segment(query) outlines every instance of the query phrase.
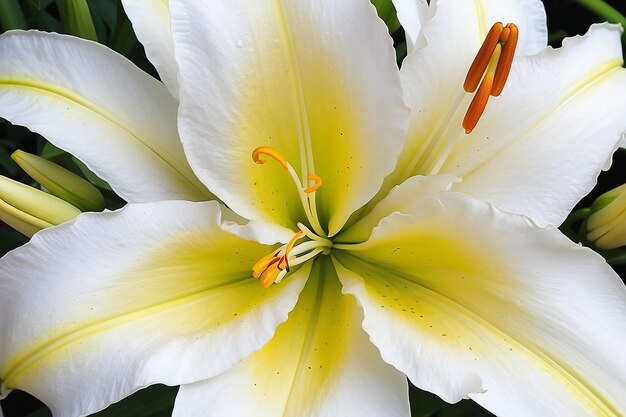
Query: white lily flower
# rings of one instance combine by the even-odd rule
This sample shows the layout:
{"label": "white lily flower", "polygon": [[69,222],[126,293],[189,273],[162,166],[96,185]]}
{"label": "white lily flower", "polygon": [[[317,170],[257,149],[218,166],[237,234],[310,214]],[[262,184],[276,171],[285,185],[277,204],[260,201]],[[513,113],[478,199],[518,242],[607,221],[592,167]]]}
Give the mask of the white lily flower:
{"label": "white lily flower", "polygon": [[[617,26],[600,25],[556,50],[545,48],[545,18],[539,0],[439,1],[417,33],[428,45],[417,44],[399,74],[386,28],[366,0],[230,1],[169,0],[169,18],[152,20],[154,13],[167,13],[161,2],[124,2],[137,32],[168,88],[161,85],[103,46],[65,36],[15,32],[0,37],[0,107],[3,117],[30,127],[79,157],[132,204],[117,212],[87,213],[66,224],[37,233],[30,242],[0,260],[0,393],[22,388],[44,401],[58,417],[90,414],[151,383],[181,385],[173,416],[222,415],[409,416],[406,378],[450,402],[470,397],[496,414],[507,416],[618,416],[625,413],[626,287],[600,256],[569,241],[554,227],[592,185],[617,145],[626,125],[615,109],[626,105],[626,81]],[[492,21],[514,22],[520,29],[519,51],[530,56],[517,58],[502,97],[493,98],[471,136],[460,126],[471,97],[462,91],[463,78]],[[184,201],[207,198],[208,189],[225,203]],[[411,118],[402,102],[401,77]]]}

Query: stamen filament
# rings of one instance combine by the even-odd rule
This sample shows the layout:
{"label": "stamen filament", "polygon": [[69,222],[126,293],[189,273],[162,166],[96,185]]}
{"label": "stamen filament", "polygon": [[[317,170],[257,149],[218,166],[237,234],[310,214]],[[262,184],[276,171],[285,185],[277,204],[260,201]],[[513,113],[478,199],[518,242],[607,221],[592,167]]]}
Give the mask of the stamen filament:
{"label": "stamen filament", "polygon": [[[306,193],[302,186],[298,186],[297,188],[300,199],[306,215],[309,221],[315,232],[321,235],[326,235],[319,221],[315,204],[315,193],[313,192],[309,194]],[[288,163],[288,170],[297,186],[299,181],[296,173],[294,169]]]}
{"label": "stamen filament", "polygon": [[[295,244],[295,242],[304,236],[304,232],[302,230],[300,231],[294,235],[287,245],[281,260],[277,265],[278,269],[285,269],[288,273],[290,269],[289,262],[289,258],[290,252]],[[282,260],[284,260],[285,266],[285,268],[281,268],[281,264]]]}
{"label": "stamen filament", "polygon": [[332,242],[324,237],[315,234],[310,230],[303,224],[299,222],[298,221],[297,226],[309,239],[316,241],[322,242],[327,245],[332,245]]}
{"label": "stamen filament", "polygon": [[292,257],[297,257],[297,256],[315,249],[318,248],[322,247],[326,247],[328,246],[323,243],[325,242],[315,241],[308,241],[300,244],[294,247],[290,254],[291,254]]}
{"label": "stamen filament", "polygon": [[296,186],[300,200],[308,220],[317,234],[322,235],[326,235],[319,221],[317,214],[315,198],[315,192],[322,184],[322,178],[314,174],[309,174],[307,177],[308,180],[315,180],[316,184],[305,189],[293,167],[288,163],[286,158],[279,152],[273,148],[268,146],[260,146],[253,150],[252,157],[255,163],[264,164],[264,160],[259,157],[262,155],[267,155],[276,161],[287,170]]}
{"label": "stamen filament", "polygon": [[291,264],[292,266],[296,266],[301,264],[313,258],[321,253],[326,249],[324,248],[317,248],[299,257],[292,259]]}

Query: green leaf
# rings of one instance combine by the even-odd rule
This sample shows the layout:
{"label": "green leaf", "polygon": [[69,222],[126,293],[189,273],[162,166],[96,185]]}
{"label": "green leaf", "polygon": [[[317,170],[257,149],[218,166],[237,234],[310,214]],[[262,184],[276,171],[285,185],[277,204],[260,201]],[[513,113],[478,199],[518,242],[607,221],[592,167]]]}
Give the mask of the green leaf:
{"label": "green leaf", "polygon": [[66,154],[67,153],[63,150],[55,146],[49,142],[45,142],[40,153],[40,156],[44,158],[49,160],[53,160]]}
{"label": "green leaf", "polygon": [[15,177],[18,171],[16,164],[12,160],[9,153],[4,147],[0,146],[0,169],[1,167],[0,174],[2,171],[6,175],[10,177]]}
{"label": "green leaf", "polygon": [[411,408],[411,415],[415,417],[426,416],[430,415],[444,408],[447,404],[436,395],[419,389],[409,383],[409,396]]}
{"label": "green leaf", "polygon": [[626,265],[626,248],[612,249],[614,250],[603,251],[597,250],[606,260],[611,266]]}
{"label": "green leaf", "polygon": [[170,387],[163,385],[155,385],[136,393],[98,413],[94,414],[93,417],[167,417],[171,416],[176,396],[178,391],[178,387]]}
{"label": "green leaf", "polygon": [[86,39],[98,41],[96,31],[89,7],[86,0],[57,0],[58,7],[61,12],[62,22],[68,33]]}
{"label": "green leaf", "polygon": [[387,24],[390,35],[397,31],[401,27],[400,23],[397,18],[396,10],[391,0],[371,0],[377,10],[379,17]]}
{"label": "green leaf", "polygon": [[76,158],[72,157],[73,162],[78,166],[84,176],[88,180],[94,185],[103,189],[107,190],[112,191],[110,185],[105,181],[100,178],[89,169],[86,165]]}
{"label": "green leaf", "polygon": [[437,413],[437,417],[493,417],[493,414],[492,414],[474,402],[470,400],[462,400],[461,402],[452,405],[450,404],[444,409]]}
{"label": "green leaf", "polygon": [[[154,385],[133,394],[117,403],[113,404],[106,409],[92,415],[90,417],[170,417],[172,413],[176,396],[178,391],[178,387],[170,387],[163,385]],[[26,416],[27,417],[51,417],[52,415],[48,409],[41,409]]]}
{"label": "green leaf", "polygon": [[27,29],[27,26],[24,17],[23,13],[17,0],[0,0],[0,24],[4,30],[17,29]]}
{"label": "green leaf", "polygon": [[30,5],[35,8],[39,10],[41,10],[41,4],[40,0],[29,0]]}
{"label": "green leaf", "polygon": [[138,42],[133,31],[131,22],[128,19],[121,4],[119,4],[117,12],[117,22],[109,41],[109,46],[116,51],[125,56],[129,57],[136,47]]}
{"label": "green leaf", "polygon": [[0,256],[2,256],[9,251],[14,249],[22,245],[28,241],[27,237],[5,225],[0,221]]}

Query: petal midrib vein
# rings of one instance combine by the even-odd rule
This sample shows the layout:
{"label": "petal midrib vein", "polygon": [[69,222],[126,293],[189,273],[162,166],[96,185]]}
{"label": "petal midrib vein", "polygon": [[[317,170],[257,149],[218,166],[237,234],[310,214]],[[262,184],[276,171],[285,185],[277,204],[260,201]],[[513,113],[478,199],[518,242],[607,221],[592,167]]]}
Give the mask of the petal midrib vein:
{"label": "petal midrib vein", "polygon": [[282,0],[274,0],[273,4],[277,20],[280,27],[280,31],[285,41],[285,54],[291,70],[291,80],[293,87],[293,92],[292,103],[296,117],[301,165],[301,173],[303,184],[307,174],[315,171],[312,151],[311,135],[308,112],[304,95],[302,79],[292,33],[284,8]]}

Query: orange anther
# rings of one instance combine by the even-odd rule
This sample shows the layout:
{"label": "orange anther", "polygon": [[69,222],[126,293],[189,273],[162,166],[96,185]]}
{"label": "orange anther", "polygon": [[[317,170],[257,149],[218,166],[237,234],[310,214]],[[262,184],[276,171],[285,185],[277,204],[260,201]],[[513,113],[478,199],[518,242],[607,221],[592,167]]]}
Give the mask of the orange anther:
{"label": "orange anther", "polygon": [[279,268],[273,267],[269,268],[261,275],[260,280],[262,287],[267,288],[273,284],[276,280],[280,272]]}
{"label": "orange anther", "polygon": [[268,146],[262,146],[255,149],[252,154],[252,158],[256,163],[260,164],[264,164],[265,162],[264,160],[260,159],[260,155],[266,155],[272,158],[282,165],[287,171],[288,167],[287,161],[284,156],[274,149]]}
{"label": "orange anther", "polygon": [[507,24],[507,25],[500,34],[499,41],[504,44],[507,40],[510,34],[510,24]]}
{"label": "orange anther", "polygon": [[500,36],[503,30],[503,26],[501,22],[498,22],[493,25],[470,67],[464,83],[464,88],[466,92],[470,93],[475,92],[488,66],[494,51],[500,39]]}
{"label": "orange anther", "polygon": [[488,68],[487,73],[483,79],[467,111],[462,124],[466,134],[471,133],[477,124],[484,111],[492,91],[494,79],[494,74],[496,66],[500,58],[502,47],[498,44],[495,49]]}
{"label": "orange anther", "polygon": [[253,278],[259,278],[263,272],[269,268],[270,266],[279,261],[278,255],[279,251],[265,256],[260,259],[253,267]]}
{"label": "orange anther", "polygon": [[508,78],[511,68],[519,35],[517,26],[513,24],[506,25],[511,32],[503,46],[501,56],[496,69],[491,95],[494,96],[499,96],[503,90],[505,84]]}
{"label": "orange anther", "polygon": [[315,191],[321,187],[322,183],[322,178],[319,176],[314,174],[311,174],[307,175],[307,180],[311,181],[315,181],[315,184],[309,187],[304,190],[305,193],[310,193]]}
{"label": "orange anther", "polygon": [[253,278],[259,278],[260,276],[262,286],[267,287],[274,283],[280,273],[285,269],[288,273],[290,268],[289,263],[289,254],[295,244],[295,242],[305,235],[305,231],[301,230],[295,234],[287,244],[283,255],[279,256],[280,249],[261,258],[253,267]]}

